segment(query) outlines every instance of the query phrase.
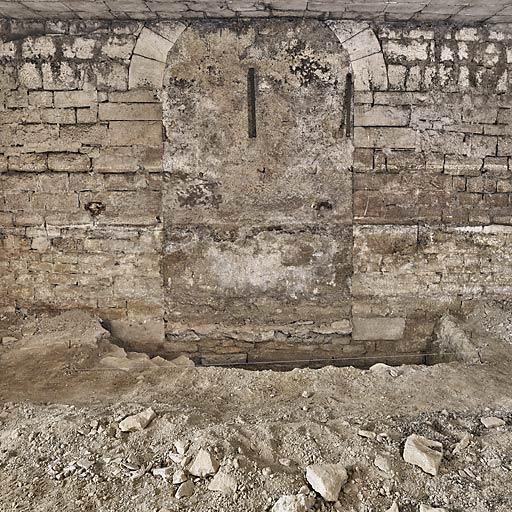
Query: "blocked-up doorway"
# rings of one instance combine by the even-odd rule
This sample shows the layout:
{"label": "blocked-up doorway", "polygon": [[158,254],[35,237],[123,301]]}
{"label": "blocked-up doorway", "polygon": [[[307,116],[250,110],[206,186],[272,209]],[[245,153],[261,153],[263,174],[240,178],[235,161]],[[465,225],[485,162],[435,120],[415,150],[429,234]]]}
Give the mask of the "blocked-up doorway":
{"label": "blocked-up doorway", "polygon": [[167,141],[165,155],[165,184],[163,202],[165,238],[162,272],[164,276],[166,335],[170,352],[201,354],[204,362],[235,362],[305,358],[342,354],[350,339],[350,279],[352,271],[352,144],[347,132],[350,106],[349,60],[333,33],[318,21],[256,21],[201,24],[200,28],[189,27],[181,36],[169,56],[164,83],[164,119]]}

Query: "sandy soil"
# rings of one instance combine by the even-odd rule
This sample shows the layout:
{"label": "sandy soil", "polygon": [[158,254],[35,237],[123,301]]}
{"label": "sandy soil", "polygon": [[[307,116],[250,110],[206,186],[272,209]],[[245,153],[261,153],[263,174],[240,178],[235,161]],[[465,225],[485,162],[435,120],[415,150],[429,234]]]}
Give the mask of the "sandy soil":
{"label": "sandy soil", "polygon": [[[4,337],[17,338],[0,345],[0,511],[12,511],[202,511],[259,512],[271,509],[281,495],[308,493],[316,500],[311,510],[322,511],[385,512],[395,501],[401,512],[418,512],[420,503],[454,512],[511,512],[512,503],[512,361],[502,355],[484,364],[448,363],[429,367],[406,366],[365,371],[352,368],[303,369],[283,372],[177,366],[124,357],[97,320],[77,311],[54,318],[33,318],[11,327]],[[156,468],[169,467],[171,472],[187,467],[200,448],[205,448],[220,462],[220,472],[231,476],[237,487],[224,493],[207,489],[212,478],[189,478],[194,484],[193,496],[176,499],[177,484],[152,473]],[[342,462],[350,476],[336,503],[328,503],[306,486],[305,466],[321,462]],[[431,476],[402,459],[405,439],[413,432],[443,443],[444,454],[438,476]],[[121,433],[118,423],[127,416],[151,407],[157,417],[142,431]],[[486,428],[480,419],[489,416],[503,418],[505,426]],[[383,456],[390,464],[386,471],[375,466],[375,456]],[[470,434],[469,445],[458,452],[453,449],[466,434]],[[188,447],[184,457],[176,453],[176,440]],[[510,349],[504,327],[497,342]],[[105,365],[105,357],[116,357],[126,363]],[[490,336],[484,322],[478,337]],[[500,313],[493,310],[486,318],[495,320]]]}

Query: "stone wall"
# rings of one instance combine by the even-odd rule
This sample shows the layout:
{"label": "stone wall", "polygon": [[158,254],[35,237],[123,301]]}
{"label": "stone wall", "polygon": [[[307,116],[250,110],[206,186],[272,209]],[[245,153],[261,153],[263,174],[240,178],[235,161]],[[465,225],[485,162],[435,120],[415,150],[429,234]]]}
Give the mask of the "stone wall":
{"label": "stone wall", "polygon": [[[259,115],[274,111],[265,136],[265,117],[260,118],[259,148],[250,153],[245,129],[235,123],[224,141],[216,116],[223,103],[203,101],[213,89],[219,99],[236,89],[232,62],[206,72],[196,90],[177,78],[198,55],[202,32],[248,34],[252,26],[194,22],[187,28],[182,23],[54,22],[2,22],[0,37],[0,313],[21,314],[26,311],[84,308],[97,312],[131,347],[167,354],[186,352],[207,362],[336,357],[381,357],[427,350],[435,322],[447,310],[457,313],[466,300],[486,296],[500,299],[510,294],[512,225],[512,30],[511,26],[465,27],[385,24],[373,27],[357,22],[250,22],[273,31],[272,43],[254,43],[244,66],[253,65],[264,78],[270,71],[256,59],[278,62],[278,48],[291,48],[306,32],[311,42],[288,56],[306,66],[336,79],[327,88],[314,73],[313,84],[295,82],[288,74],[258,83]],[[283,162],[278,157],[287,147],[265,153],[273,139],[271,127],[296,105],[302,105],[278,139],[287,138],[297,159]],[[352,100],[353,129],[346,138],[346,73],[352,73],[355,91]],[[245,97],[242,93],[229,108],[245,120]],[[313,120],[340,117],[337,132]],[[219,136],[201,149],[202,162],[190,158],[215,130]],[[227,163],[230,145],[245,149]],[[348,169],[348,181],[335,181]],[[295,99],[280,112],[285,98]]]}

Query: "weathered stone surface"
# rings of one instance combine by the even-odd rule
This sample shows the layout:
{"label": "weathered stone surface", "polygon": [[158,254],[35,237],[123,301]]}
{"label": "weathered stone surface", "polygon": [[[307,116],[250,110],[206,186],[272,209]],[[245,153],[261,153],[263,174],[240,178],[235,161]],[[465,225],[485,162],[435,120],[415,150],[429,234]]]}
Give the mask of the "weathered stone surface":
{"label": "weathered stone surface", "polygon": [[156,146],[162,143],[162,125],[160,121],[111,121],[109,124],[109,134],[111,144],[115,146],[128,146],[135,145]]}
{"label": "weathered stone surface", "polygon": [[352,335],[354,340],[397,340],[402,338],[405,327],[405,318],[368,318],[354,317],[352,321],[353,325]]}
{"label": "weathered stone surface", "polygon": [[404,460],[409,463],[419,467],[424,471],[434,476],[438,474],[443,455],[443,448],[442,444],[436,441],[430,440],[422,436],[412,434],[407,438],[404,449],[403,456]]}
{"label": "weathered stone surface", "polygon": [[89,90],[63,91],[56,91],[54,94],[54,103],[56,108],[77,107],[91,107],[97,103],[97,91],[93,89]]}
{"label": "weathered stone surface", "polygon": [[[162,350],[169,360],[182,352],[207,363],[236,364],[263,360],[356,357],[425,351],[440,316],[449,309],[456,314],[477,296],[508,297],[512,214],[511,123],[510,36],[503,28],[448,26],[421,29],[412,25],[339,21],[332,23],[284,20],[232,25],[193,21],[185,33],[181,23],[111,23],[34,22],[23,36],[23,23],[6,21],[0,51],[0,226],[3,261],[2,301],[46,309],[89,308],[111,322],[113,330],[140,349]],[[246,72],[256,68],[256,139],[248,136]],[[405,325],[379,327],[381,339],[359,339],[358,319],[405,319]],[[344,81],[350,72],[354,81],[354,138],[348,136]],[[178,13],[182,5],[158,3],[158,17]],[[309,2],[308,17],[328,7],[324,0]],[[272,5],[285,18],[289,13],[282,0]],[[239,4],[225,13],[230,16],[250,8]],[[205,310],[216,329],[203,329]],[[387,5],[386,16],[397,15],[398,4]],[[162,127],[167,151],[163,157]],[[307,41],[305,49],[292,41]],[[256,14],[268,15],[270,6]]]}
{"label": "weathered stone surface", "polygon": [[59,172],[87,172],[90,168],[90,159],[87,155],[68,153],[50,153],[48,156],[48,169]]}
{"label": "weathered stone surface", "polygon": [[337,500],[342,487],[348,480],[348,475],[344,466],[340,463],[336,464],[316,464],[306,467],[306,479],[313,489],[317,492],[327,501],[333,502]]}
{"label": "weathered stone surface", "polygon": [[119,121],[127,120],[141,121],[146,120],[156,120],[161,121],[162,117],[162,112],[161,105],[154,103],[145,104],[141,103],[130,104],[124,103],[101,103],[99,106],[99,120],[121,120]]}
{"label": "weathered stone surface", "polygon": [[165,64],[139,55],[134,55],[131,60],[131,64],[129,70],[129,89],[146,88],[157,90],[161,88],[163,84],[163,77],[165,68]]}

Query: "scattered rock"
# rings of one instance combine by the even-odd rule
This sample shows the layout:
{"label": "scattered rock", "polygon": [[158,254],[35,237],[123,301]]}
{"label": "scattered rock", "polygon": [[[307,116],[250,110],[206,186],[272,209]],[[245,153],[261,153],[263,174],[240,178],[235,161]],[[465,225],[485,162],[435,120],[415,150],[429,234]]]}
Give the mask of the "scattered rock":
{"label": "scattered rock", "polygon": [[186,473],[182,470],[178,470],[174,472],[172,479],[172,483],[175,485],[181,484],[187,481],[188,478]]}
{"label": "scattered rock", "polygon": [[397,503],[395,502],[393,502],[392,506],[385,512],[400,512],[400,510]]}
{"label": "scattered rock", "polygon": [[171,451],[168,455],[168,456],[174,463],[178,464],[182,464],[185,458],[185,456],[181,454],[172,452]]}
{"label": "scattered rock", "polygon": [[270,477],[272,475],[272,471],[271,468],[267,467],[266,467],[261,470],[262,475],[266,477]]}
{"label": "scattered rock", "polygon": [[142,430],[147,427],[156,416],[156,414],[151,407],[135,415],[129,416],[120,422],[119,427],[122,432],[132,432]]}
{"label": "scattered rock", "polygon": [[185,455],[189,445],[188,441],[178,440],[174,442],[174,445],[177,453],[181,455]]}
{"label": "scattered rock", "polygon": [[6,345],[17,342],[18,341],[17,338],[8,336],[6,337],[2,337],[1,339],[1,343]]}
{"label": "scattered rock", "polygon": [[271,512],[308,512],[312,508],[315,500],[311,497],[300,494],[298,495],[289,495],[281,496],[271,509]]}
{"label": "scattered rock", "polygon": [[219,467],[219,463],[207,450],[201,449],[197,454],[194,459],[192,463],[188,469],[189,473],[194,476],[203,477],[210,475],[214,475],[217,471]]}
{"label": "scattered rock", "polygon": [[496,417],[492,416],[490,417],[484,417],[480,419],[481,423],[487,428],[495,428],[500,427],[505,425],[506,423],[503,419]]}
{"label": "scattered rock", "polygon": [[153,476],[157,477],[161,477],[165,480],[169,479],[173,474],[173,468],[171,467],[159,467],[161,468],[156,468],[152,469],[152,472]]}
{"label": "scattered rock", "polygon": [[348,480],[348,475],[344,466],[340,463],[336,464],[316,464],[306,467],[306,478],[311,487],[323,497],[327,501],[333,502],[337,500],[342,487]]}
{"label": "scattered rock", "polygon": [[237,483],[234,477],[226,473],[221,470],[215,474],[208,487],[209,490],[219,492],[223,494],[231,494],[236,492],[237,488]]}
{"label": "scattered rock", "polygon": [[439,467],[443,456],[443,447],[440,442],[434,441],[418,435],[412,434],[407,438],[404,449],[403,456],[404,460],[409,463],[419,467],[425,472],[434,476],[438,474]]}
{"label": "scattered rock", "polygon": [[358,431],[358,435],[365,438],[371,439],[375,439],[377,435],[376,434],[375,432],[374,432],[361,429],[359,430]]}
{"label": "scattered rock", "polygon": [[390,473],[392,470],[391,458],[387,455],[379,454],[375,456],[374,464],[375,466],[382,471],[386,473]]}
{"label": "scattered rock", "polygon": [[456,444],[452,452],[454,454],[458,454],[465,450],[469,445],[473,436],[469,433],[465,433],[461,440]]}
{"label": "scattered rock", "polygon": [[447,509],[443,508],[436,508],[428,506],[429,505],[420,504],[420,512],[448,512]]}
{"label": "scattered rock", "polygon": [[178,488],[175,495],[176,498],[179,499],[186,497],[189,497],[193,495],[195,490],[195,487],[192,481],[188,480],[187,481],[181,484]]}

